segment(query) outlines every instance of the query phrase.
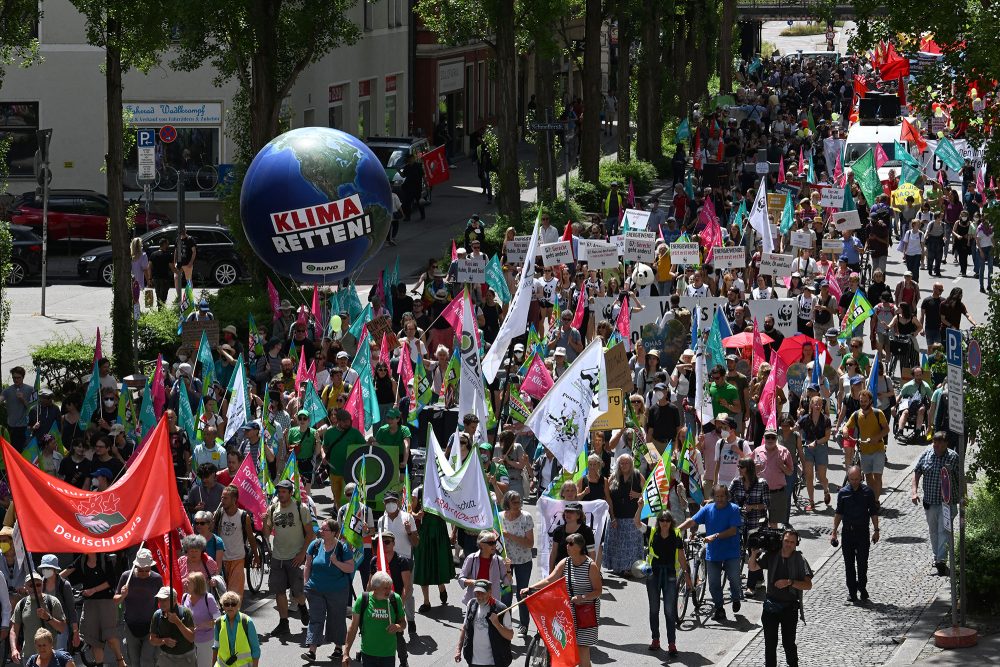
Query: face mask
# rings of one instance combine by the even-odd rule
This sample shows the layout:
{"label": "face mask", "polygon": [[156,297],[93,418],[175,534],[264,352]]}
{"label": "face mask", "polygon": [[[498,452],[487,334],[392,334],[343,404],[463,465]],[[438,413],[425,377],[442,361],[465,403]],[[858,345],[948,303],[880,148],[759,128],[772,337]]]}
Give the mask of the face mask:
{"label": "face mask", "polygon": [[730,433],[730,431],[726,430],[720,430],[720,437],[723,439],[727,439]]}
{"label": "face mask", "polygon": [[398,511],[399,505],[396,503],[386,503],[385,508],[388,513],[394,513]]}
{"label": "face mask", "polygon": [[654,396],[657,401],[663,400],[664,396],[664,392],[660,390],[658,390],[654,392]]}
{"label": "face mask", "polygon": [[105,399],[103,402],[105,406],[112,407],[115,403],[116,402],[112,399]]}

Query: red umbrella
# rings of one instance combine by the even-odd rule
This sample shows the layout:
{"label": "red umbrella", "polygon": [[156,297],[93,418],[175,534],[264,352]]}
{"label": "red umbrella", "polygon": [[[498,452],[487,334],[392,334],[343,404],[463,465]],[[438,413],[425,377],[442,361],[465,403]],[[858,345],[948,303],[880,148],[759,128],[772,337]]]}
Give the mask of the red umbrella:
{"label": "red umbrella", "polygon": [[[725,348],[741,348],[752,347],[753,343],[753,332],[742,332],[723,339],[722,343]],[[773,342],[773,339],[761,331],[760,336],[763,345]]]}
{"label": "red umbrella", "polygon": [[801,333],[785,338],[778,349],[778,355],[789,366],[800,361],[802,357],[803,349],[807,345],[814,348],[820,343],[813,338]]}

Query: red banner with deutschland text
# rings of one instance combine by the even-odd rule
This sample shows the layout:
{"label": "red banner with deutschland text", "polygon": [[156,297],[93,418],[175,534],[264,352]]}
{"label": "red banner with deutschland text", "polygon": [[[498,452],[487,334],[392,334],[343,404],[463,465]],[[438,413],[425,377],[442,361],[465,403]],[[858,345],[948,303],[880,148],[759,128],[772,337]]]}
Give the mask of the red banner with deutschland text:
{"label": "red banner with deutschland text", "polygon": [[532,618],[549,652],[552,667],[576,667],[579,663],[579,655],[576,639],[576,631],[565,579],[559,578],[525,600]]}
{"label": "red banner with deutschland text", "polygon": [[4,439],[0,439],[16,513],[26,550],[37,553],[93,553],[119,551],[183,526],[191,529],[177,490],[165,418],[161,420],[149,436],[141,452],[119,480],[104,492],[89,492],[67,484],[31,465]]}

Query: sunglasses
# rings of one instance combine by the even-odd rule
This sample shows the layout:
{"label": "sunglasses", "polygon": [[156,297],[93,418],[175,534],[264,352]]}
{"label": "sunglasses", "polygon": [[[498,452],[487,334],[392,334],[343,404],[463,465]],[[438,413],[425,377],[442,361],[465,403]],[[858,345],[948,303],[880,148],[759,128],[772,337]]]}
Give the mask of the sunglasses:
{"label": "sunglasses", "polygon": [[196,527],[198,525],[209,525],[209,522],[205,521],[196,521],[195,523]]}
{"label": "sunglasses", "polygon": [[488,540],[490,541],[486,541],[480,542],[481,545],[485,545],[494,546],[498,543],[494,540]]}
{"label": "sunglasses", "polygon": [[298,417],[297,420],[301,422],[309,421],[308,420],[309,418],[307,417]]}
{"label": "sunglasses", "polygon": [[229,601],[231,602],[227,602],[223,603],[223,607],[226,608],[234,608],[239,606],[237,603],[233,602]]}

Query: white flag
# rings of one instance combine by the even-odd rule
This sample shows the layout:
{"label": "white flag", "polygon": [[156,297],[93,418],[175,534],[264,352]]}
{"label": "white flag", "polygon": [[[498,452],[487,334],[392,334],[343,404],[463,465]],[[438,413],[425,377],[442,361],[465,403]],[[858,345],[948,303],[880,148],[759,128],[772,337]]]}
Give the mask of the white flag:
{"label": "white flag", "polygon": [[[600,546],[604,541],[604,535],[609,518],[609,506],[605,500],[582,501],[583,511],[585,522],[593,531],[595,536],[595,543]],[[564,506],[567,501],[547,497],[543,495],[538,500],[536,507],[540,520],[542,534],[547,535],[564,521],[563,516]],[[548,564],[552,540],[548,539],[540,539],[538,549],[538,564],[543,578],[549,574]]]}
{"label": "white flag", "polygon": [[758,192],[749,215],[749,221],[754,230],[761,236],[764,252],[770,253],[774,251],[774,243],[771,230],[767,207],[766,177],[762,177]]}
{"label": "white flag", "polygon": [[245,392],[246,382],[241,355],[231,382],[231,392],[226,416],[227,420],[224,438],[224,442],[229,442],[230,438],[248,421],[246,396]]}
{"label": "white flag", "polygon": [[[477,335],[478,326],[473,311],[467,287],[462,293],[462,329],[459,343],[460,367],[460,377],[458,406],[459,420],[469,413],[475,414],[479,419],[479,424],[475,439],[476,443],[486,441],[487,412],[486,399]],[[453,448],[457,451],[458,447]]]}
{"label": "white flag", "polygon": [[608,410],[608,395],[603,342],[598,336],[580,354],[536,406],[526,423],[535,435],[553,454],[567,472],[575,472],[577,468],[577,458],[585,446],[588,432],[595,419]]}
{"label": "white flag", "polygon": [[493,527],[492,503],[478,455],[469,455],[457,471],[452,469],[434,435],[433,429],[429,430],[426,469],[424,484],[423,509],[451,523],[472,530],[482,530]]}
{"label": "white flag", "polygon": [[539,210],[521,270],[520,277],[506,317],[500,324],[500,328],[492,345],[483,358],[482,363],[483,372],[489,382],[493,382],[505,357],[511,340],[527,331],[527,317],[533,292],[535,260],[537,249],[538,232],[541,210]]}
{"label": "white flag", "polygon": [[706,353],[704,344],[699,344],[696,356],[695,373],[696,390],[695,399],[695,413],[700,420],[701,425],[713,420],[714,416],[714,412],[710,395],[705,389],[708,379],[708,374]]}

